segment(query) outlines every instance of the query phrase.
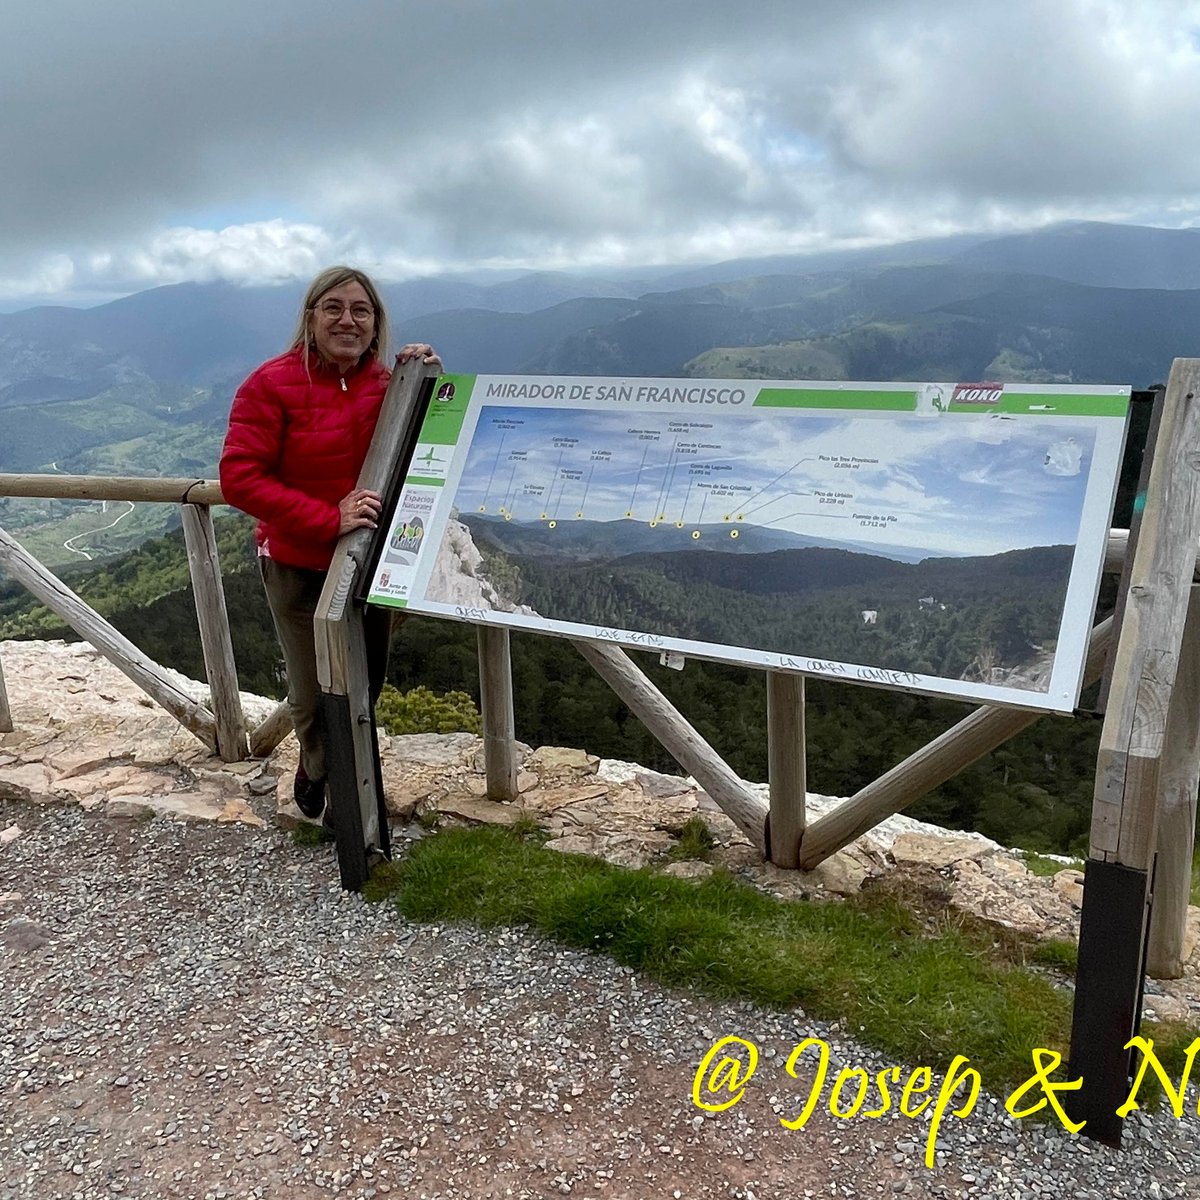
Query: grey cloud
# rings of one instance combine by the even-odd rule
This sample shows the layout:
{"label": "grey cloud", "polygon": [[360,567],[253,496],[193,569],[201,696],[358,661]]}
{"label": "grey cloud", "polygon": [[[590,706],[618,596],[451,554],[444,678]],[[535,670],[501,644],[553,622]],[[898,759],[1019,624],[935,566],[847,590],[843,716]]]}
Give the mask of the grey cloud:
{"label": "grey cloud", "polygon": [[68,239],[75,230],[113,231],[127,222],[165,220],[181,207],[230,204],[284,180],[304,194],[306,178],[350,164],[361,150],[389,156],[428,137],[445,142],[468,142],[476,125],[499,113],[517,121],[525,111],[549,113],[595,92],[634,99],[695,60],[748,61],[769,30],[818,26],[824,5],[807,5],[799,18],[792,4],[751,5],[733,21],[725,5],[682,3],[579,5],[557,3],[378,3],[335,6],[300,0],[278,10],[221,1],[191,8],[142,3],[71,3],[27,9],[0,48],[0,70],[13,104],[0,132],[0,152],[13,169],[0,200],[0,231]]}
{"label": "grey cloud", "polygon": [[476,149],[468,158],[441,157],[436,146],[428,149],[429,170],[411,184],[406,207],[425,213],[455,252],[486,254],[488,247],[507,241],[527,246],[594,237],[598,231],[617,236],[654,235],[677,228],[684,216],[692,224],[730,219],[731,214],[768,215],[779,212],[802,215],[806,208],[786,183],[751,162],[743,163],[713,150],[694,125],[674,117],[679,98],[650,92],[644,99],[654,119],[622,113],[607,121],[559,111],[546,121],[519,131],[520,143],[543,148],[533,161],[515,145],[512,129],[479,130]]}
{"label": "grey cloud", "polygon": [[832,238],[881,237],[1065,215],[1176,209],[1191,216],[1200,168],[1179,150],[1200,118],[1199,6],[1191,0],[1161,3],[909,0],[728,5],[707,0],[568,4],[555,0],[385,0],[337,6],[302,0],[275,9],[220,0],[186,9],[142,0],[69,0],[14,13],[0,45],[0,155],[7,167],[0,197],[0,286],[68,254],[84,275],[93,248],[126,263],[172,225],[283,221],[321,227],[330,242],[382,260],[445,262],[613,254],[680,255],[723,244],[767,250]]}
{"label": "grey cloud", "polygon": [[906,28],[894,22],[870,77],[853,75],[836,89],[830,111],[834,118],[832,141],[847,166],[894,183],[948,188],[964,198],[1001,198],[1037,202],[1068,198],[1120,197],[1142,189],[1195,189],[1200,176],[1194,157],[1170,153],[1171,142],[1200,119],[1200,61],[1195,48],[1200,6],[1190,3],[1123,6],[1081,4],[978,5],[950,12],[932,28]]}

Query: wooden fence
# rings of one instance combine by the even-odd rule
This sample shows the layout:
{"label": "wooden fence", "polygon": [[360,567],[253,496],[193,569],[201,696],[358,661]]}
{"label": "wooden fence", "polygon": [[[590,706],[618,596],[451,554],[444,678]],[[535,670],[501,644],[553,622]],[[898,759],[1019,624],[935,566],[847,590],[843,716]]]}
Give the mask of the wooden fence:
{"label": "wooden fence", "polygon": [[[4,530],[0,528],[0,568],[22,584],[84,639],[91,643],[155,701],[226,762],[268,755],[292,728],[285,704],[280,704],[262,724],[247,733],[242,709],[210,507],[224,503],[218,484],[202,480],[30,475],[0,475],[0,496],[166,503],[179,504],[211,702],[206,707],[182,690],[170,676],[30,554]],[[12,728],[12,722],[0,664],[0,730]]]}
{"label": "wooden fence", "polygon": [[[1038,713],[984,705],[861,790],[835,810],[807,825],[803,676],[768,671],[769,802],[761,801],[622,650],[608,643],[576,641],[576,648],[674,757],[771,861],[782,867],[810,869],[889,816],[900,811],[1040,718]],[[291,728],[285,703],[249,732],[242,714],[210,508],[224,502],[217,484],[202,480],[0,474],[0,496],[179,503],[211,699],[208,707],[187,696],[160,668],[0,529],[0,566],[99,650],[215,753],[227,761],[268,755]],[[1191,827],[1195,818],[1197,724],[1177,715],[1178,733],[1169,742],[1169,762],[1162,772],[1165,818],[1159,823],[1157,903],[1149,960],[1153,971],[1163,977],[1180,975],[1190,872]],[[479,661],[488,795],[508,801],[516,796],[513,702],[507,630],[479,627]],[[336,559],[328,588],[332,606],[343,615],[364,539],[357,538],[358,553]],[[329,640],[318,620],[318,649],[325,676],[351,677],[343,643]],[[1111,621],[1093,629],[1087,660],[1086,680],[1099,678],[1112,642]],[[1129,533],[1115,529],[1109,533],[1105,570],[1120,572],[1126,556]],[[1190,636],[1189,687],[1200,687],[1200,634]],[[0,666],[0,731],[13,725]],[[378,471],[383,471],[393,447],[372,448]]]}

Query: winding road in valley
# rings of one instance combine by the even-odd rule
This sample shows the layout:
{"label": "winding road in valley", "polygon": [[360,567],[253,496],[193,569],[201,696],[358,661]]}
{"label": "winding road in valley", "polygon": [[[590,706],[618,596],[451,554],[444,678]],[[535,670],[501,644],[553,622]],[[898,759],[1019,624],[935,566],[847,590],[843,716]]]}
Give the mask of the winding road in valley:
{"label": "winding road in valley", "polygon": [[[130,501],[119,501],[127,506],[125,510],[118,515],[109,523],[100,527],[78,534],[63,542],[63,547],[73,553],[80,555],[89,561],[93,558],[89,553],[72,545],[72,543],[82,539],[115,527],[118,523],[134,511],[134,503]],[[103,503],[107,506],[107,501]]]}

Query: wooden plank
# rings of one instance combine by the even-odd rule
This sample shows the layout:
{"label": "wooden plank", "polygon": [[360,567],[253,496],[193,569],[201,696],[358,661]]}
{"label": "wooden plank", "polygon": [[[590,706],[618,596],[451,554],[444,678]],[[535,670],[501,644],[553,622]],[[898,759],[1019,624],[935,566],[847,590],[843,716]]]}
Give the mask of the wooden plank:
{"label": "wooden plank", "polygon": [[1119,642],[1115,650],[1110,693],[1101,736],[1090,843],[1090,857],[1148,871],[1155,847],[1159,771],[1172,692],[1174,686],[1200,526],[1200,509],[1196,496],[1200,458],[1200,404],[1195,395],[1200,382],[1200,359],[1176,359],[1169,378],[1134,559]]}
{"label": "wooden plank", "polygon": [[1129,531],[1121,529],[1110,529],[1107,536],[1103,566],[1103,572],[1109,574],[1119,574],[1122,569],[1127,551],[1129,539]]}
{"label": "wooden plank", "polygon": [[[349,723],[348,733],[335,743],[329,729],[333,715],[344,706],[322,706],[326,716],[326,744],[331,804],[337,801],[340,791],[338,775],[354,782],[346,794],[356,794],[358,801],[358,824],[348,824],[346,815],[333,814],[340,827],[359,830],[360,845],[343,845],[339,838],[339,859],[345,879],[365,878],[364,870],[357,862],[362,855],[381,851],[386,839],[379,816],[382,799],[376,792],[375,749],[371,731],[373,720],[361,606],[351,602],[357,564],[348,555],[340,561],[340,573],[335,576],[331,568],[316,611],[315,628],[320,631],[317,644],[325,646],[325,660],[331,673],[329,686],[321,679],[323,695],[344,701],[345,718]],[[352,762],[329,761],[329,751],[334,744],[346,746],[352,755]]]}
{"label": "wooden plank", "polygon": [[488,798],[495,801],[512,802],[516,800],[518,767],[516,754],[509,630],[480,624],[477,631],[484,752]]}
{"label": "wooden plank", "polygon": [[188,503],[181,506],[182,522],[212,710],[215,719],[218,755],[226,762],[243,761],[249,754],[226,604],[221,581],[218,553],[211,512],[209,506]]}
{"label": "wooden plank", "polygon": [[[344,686],[347,664],[340,652],[329,643],[326,630],[345,614],[359,571],[365,567],[371,544],[372,530],[362,529],[351,532],[339,540],[315,618],[318,678],[323,689],[347,694]],[[356,486],[382,493],[386,492],[393,466],[398,458],[418,403],[421,385],[437,372],[414,360],[396,368],[387,389],[374,437]]]}
{"label": "wooden plank", "polygon": [[767,677],[769,820],[768,853],[774,866],[796,868],[806,821],[805,683],[803,675],[769,671]]}
{"label": "wooden plank", "polygon": [[[1123,623],[1125,607],[1128,601],[1134,552],[1139,536],[1150,474],[1154,462],[1164,404],[1165,388],[1156,388],[1143,446],[1136,489],[1130,506],[1130,524],[1125,541],[1125,551],[1118,574],[1116,598],[1113,612],[1114,628],[1119,633]],[[1098,714],[1106,713],[1112,682],[1112,669],[1115,663],[1115,654],[1109,661],[1097,692],[1093,709]]]}
{"label": "wooden plank", "polygon": [[[119,500],[217,505],[225,503],[218,482],[200,479],[115,476],[79,476],[75,475],[0,473],[0,496],[63,499]],[[1110,574],[1120,571],[1128,540],[1128,530],[1114,529],[1109,532],[1103,569]]]}
{"label": "wooden plank", "polygon": [[[800,868],[808,870],[890,816],[903,809],[1045,715],[1031,711],[981,705],[967,717],[809,826],[804,836],[799,857]],[[1097,625],[1091,633],[1085,665],[1084,684],[1092,683],[1099,679],[1112,638],[1111,618]]]}
{"label": "wooden plank", "polygon": [[118,476],[80,476],[56,474],[0,474],[0,496],[95,500],[112,500],[209,504],[225,504],[218,482],[191,478],[161,478]]}
{"label": "wooden plank", "polygon": [[[1122,529],[1111,529],[1107,538],[1103,569],[1105,573],[1117,574],[1121,572],[1128,549],[1129,537],[1129,531]],[[1200,579],[1200,551],[1198,551],[1192,574],[1193,579]]]}
{"label": "wooden plank", "polygon": [[1191,587],[1175,686],[1171,696],[1160,775],[1156,857],[1147,963],[1147,972],[1154,978],[1180,978],[1184,970],[1184,942],[1190,893],[1198,791],[1200,784],[1200,587]]}
{"label": "wooden plank", "polygon": [[265,719],[249,733],[249,751],[252,758],[268,757],[293,728],[293,724],[288,703],[284,701],[279,703]]}
{"label": "wooden plank", "polygon": [[[346,721],[349,727],[327,738],[327,747],[343,747],[354,761],[328,761],[330,783],[329,796],[338,837],[339,869],[344,887],[358,889],[366,876],[366,864],[372,855],[387,855],[389,845],[378,766],[378,757],[362,623],[362,606],[353,601],[353,593],[371,550],[372,530],[362,529],[346,534],[338,542],[313,621],[318,679],[322,689],[322,710],[329,720]],[[384,495],[416,419],[422,386],[439,372],[419,361],[411,361],[394,369],[382,406],[374,436],[356,485]],[[340,811],[344,796],[350,801],[357,793],[358,810]]]}
{"label": "wooden plank", "polygon": [[[220,505],[225,503],[218,481],[178,477],[166,478],[0,473],[0,496],[61,499],[112,500]],[[1103,569],[1110,574],[1120,572],[1128,541],[1128,530],[1114,529],[1109,531]]]}
{"label": "wooden plank", "polygon": [[193,733],[211,750],[216,750],[216,725],[211,713],[186,693],[155,663],[37,561],[5,531],[0,530],[0,566],[102,653],[182,725]]}
{"label": "wooden plank", "polygon": [[572,639],[572,643],[648,730],[762,852],[765,844],[765,825],[768,808],[743,782],[621,649],[610,644]]}
{"label": "wooden plank", "polygon": [[12,732],[14,728],[9,701],[4,680],[2,661],[0,659],[0,733]]}

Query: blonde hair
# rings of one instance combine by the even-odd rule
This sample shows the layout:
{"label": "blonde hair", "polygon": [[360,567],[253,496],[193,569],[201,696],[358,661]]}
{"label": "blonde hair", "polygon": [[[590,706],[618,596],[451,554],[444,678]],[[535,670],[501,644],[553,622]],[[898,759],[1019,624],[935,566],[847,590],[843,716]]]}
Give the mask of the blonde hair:
{"label": "blonde hair", "polygon": [[376,287],[366,274],[352,267],[339,265],[327,268],[318,274],[310,284],[305,294],[289,350],[312,345],[311,315],[322,297],[331,290],[349,282],[356,282],[362,286],[375,311],[374,336],[366,353],[386,363],[388,332],[388,319],[381,297]]}

